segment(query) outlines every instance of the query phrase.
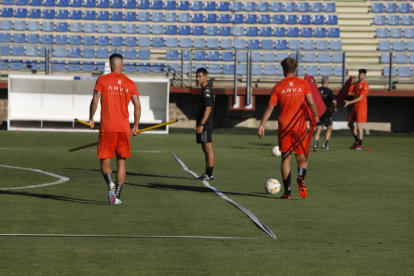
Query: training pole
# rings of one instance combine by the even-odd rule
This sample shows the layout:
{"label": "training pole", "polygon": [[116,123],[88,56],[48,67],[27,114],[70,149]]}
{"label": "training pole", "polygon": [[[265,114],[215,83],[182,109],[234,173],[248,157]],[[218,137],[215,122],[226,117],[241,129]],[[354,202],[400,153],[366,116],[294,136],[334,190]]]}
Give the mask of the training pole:
{"label": "training pole", "polygon": [[[154,129],[171,124],[175,123],[183,119],[181,118],[179,119],[172,120],[164,123],[159,124],[143,129],[135,131],[136,135],[137,134]],[[95,143],[92,143],[74,148],[69,149],[68,151],[71,152],[86,148],[94,146],[98,144],[98,142],[93,142]],[[76,122],[83,124],[90,127],[93,126],[89,123],[78,119],[75,119]],[[94,128],[97,129],[99,128]]]}

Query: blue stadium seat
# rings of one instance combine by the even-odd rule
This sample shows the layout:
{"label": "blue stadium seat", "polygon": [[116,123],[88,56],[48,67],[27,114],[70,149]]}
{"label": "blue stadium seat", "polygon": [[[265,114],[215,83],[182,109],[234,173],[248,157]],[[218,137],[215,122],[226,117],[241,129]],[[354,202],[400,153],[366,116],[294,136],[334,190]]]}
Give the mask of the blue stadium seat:
{"label": "blue stadium seat", "polygon": [[201,1],[193,1],[191,5],[191,10],[196,11],[202,11],[203,9],[203,2]]}
{"label": "blue stadium seat", "polygon": [[12,28],[12,21],[10,20],[1,20],[0,23],[0,30],[11,30]]}
{"label": "blue stadium seat", "polygon": [[388,19],[387,21],[388,25],[392,25],[393,26],[398,25],[400,24],[400,20],[398,15],[390,15],[389,17],[388,15]]}
{"label": "blue stadium seat", "polygon": [[274,12],[283,12],[283,6],[281,2],[272,2],[271,5],[271,11]]}
{"label": "blue stadium seat", "polygon": [[149,63],[139,63],[137,66],[138,72],[143,73],[150,73],[151,71],[151,64]]}
{"label": "blue stadium seat", "polygon": [[395,3],[386,3],[385,6],[385,12],[388,13],[396,13],[397,11],[397,4]]}
{"label": "blue stadium seat", "polygon": [[[164,20],[164,18],[163,13],[155,12],[157,13],[152,13],[151,17],[151,21],[154,22],[163,22]],[[146,13],[143,13],[139,12],[138,15],[138,21],[140,17],[142,18],[147,16]],[[149,12],[148,15],[148,20],[146,21],[149,21]]]}
{"label": "blue stadium seat", "polygon": [[[111,24],[111,33],[123,33],[123,25],[121,24]],[[98,31],[99,33],[99,28]]]}
{"label": "blue stadium seat", "polygon": [[382,15],[378,16],[374,16],[374,22],[373,20],[374,25],[386,25],[386,16]]}
{"label": "blue stadium seat", "polygon": [[179,59],[179,55],[177,50],[167,50],[166,53],[166,59],[169,60],[177,60]]}
{"label": "blue stadium seat", "polygon": [[331,76],[332,74],[332,67],[330,66],[321,66],[320,69],[320,75],[323,76]]}
{"label": "blue stadium seat", "polygon": [[301,36],[304,37],[313,37],[313,29],[308,27],[306,28],[301,28]]}
{"label": "blue stadium seat", "polygon": [[264,65],[264,75],[269,76],[276,76],[277,74],[277,69],[276,65]]}
{"label": "blue stadium seat", "polygon": [[400,54],[402,53],[397,53],[395,56],[395,60],[397,64],[408,64],[408,57],[406,53]]}
{"label": "blue stadium seat", "polygon": [[179,64],[168,64],[166,67],[166,71],[170,73],[178,73],[180,71],[180,67]]}
{"label": "blue stadium seat", "polygon": [[13,33],[13,42],[16,43],[25,43],[26,41],[26,35],[24,34],[15,33],[14,35]]}
{"label": "blue stadium seat", "polygon": [[256,11],[256,3],[254,2],[245,2],[244,10],[248,12],[251,12]]}
{"label": "blue stadium seat", "polygon": [[335,51],[341,51],[342,49],[342,41],[338,40],[331,40],[329,44],[330,44],[330,50]]}
{"label": "blue stadium seat", "polygon": [[98,36],[97,39],[97,45],[100,46],[108,46],[109,44],[109,37],[107,36]]}
{"label": "blue stadium seat", "polygon": [[288,24],[297,24],[298,19],[297,16],[298,15],[287,15],[285,19],[285,23]]}
{"label": "blue stadium seat", "polygon": [[263,62],[270,63],[274,63],[275,61],[275,54],[272,52],[266,52],[262,54],[264,55],[263,56],[262,58]]}
{"label": "blue stadium seat", "polygon": [[260,36],[267,37],[273,36],[272,35],[272,31],[271,27],[261,27],[260,30]]}
{"label": "blue stadium seat", "polygon": [[383,13],[384,11],[383,4],[381,3],[372,3],[371,8],[371,12],[374,13]]}
{"label": "blue stadium seat", "polygon": [[233,35],[236,36],[244,36],[244,27],[242,26],[234,26],[233,29]]}
{"label": "blue stadium seat", "polygon": [[124,54],[124,58],[127,59],[136,59],[137,57],[137,51],[134,49],[126,49]]}
{"label": "blue stadium seat", "polygon": [[193,26],[193,35],[200,36],[200,35],[204,35],[204,26],[200,26],[196,25],[197,26]]}
{"label": "blue stadium seat", "polygon": [[403,37],[402,30],[401,28],[394,28],[390,29],[390,37],[393,38],[401,38]]}
{"label": "blue stadium seat", "polygon": [[221,74],[221,65],[219,64],[209,64],[208,66],[208,70],[209,74]]}
{"label": "blue stadium seat", "polygon": [[82,32],[82,24],[77,22],[70,22],[69,29],[70,32]]}
{"label": "blue stadium seat", "polygon": [[332,62],[335,63],[342,63],[343,61],[343,54],[341,53],[332,53]]}
{"label": "blue stadium seat", "polygon": [[[299,76],[304,76],[305,74],[305,67],[303,65],[299,65],[298,67],[297,74]],[[310,68],[311,71],[314,67],[311,67],[313,68]],[[279,74],[279,71],[278,72]],[[282,74],[283,76],[283,73]]]}
{"label": "blue stadium seat", "polygon": [[152,34],[164,34],[164,26],[162,25],[152,25]]}
{"label": "blue stadium seat", "polygon": [[260,47],[260,43],[258,39],[249,39],[247,42],[247,48],[250,49],[259,49]]}
{"label": "blue stadium seat", "polygon": [[303,56],[303,62],[308,63],[316,63],[316,54],[314,53],[304,53]]}
{"label": "blue stadium seat", "polygon": [[71,10],[71,13],[70,18],[73,20],[81,20],[82,18],[82,11],[80,10]]}
{"label": "blue stadium seat", "polygon": [[274,30],[274,36],[277,37],[285,37],[286,35],[286,31],[284,27],[276,27]]}
{"label": "blue stadium seat", "polygon": [[111,20],[114,21],[122,21],[123,19],[123,13],[119,11],[112,11],[111,14]]}
{"label": "blue stadium seat", "polygon": [[37,70],[38,68],[38,61],[36,60],[26,60],[25,63],[25,68],[31,70]]}
{"label": "blue stadium seat", "polygon": [[84,7],[91,8],[95,8],[96,4],[96,0],[85,0]]}
{"label": "blue stadium seat", "polygon": [[123,46],[123,38],[121,37],[111,37],[111,45],[114,46]]}
{"label": "blue stadium seat", "polygon": [[[95,23],[85,23],[83,26],[83,31],[86,33],[95,33]],[[99,28],[100,25],[101,27],[101,29],[104,25],[101,23],[99,23],[98,26],[98,32],[101,32]],[[108,26],[108,24],[104,24],[107,26]]]}
{"label": "blue stadium seat", "polygon": [[311,19],[310,15],[301,15],[299,18],[299,24],[304,25],[310,25],[311,23]]}
{"label": "blue stadium seat", "polygon": [[[15,4],[17,5],[21,5],[23,6],[28,5],[28,0],[15,0]],[[8,2],[6,1],[4,1],[3,0],[3,4],[6,4]],[[4,2],[5,2],[7,2],[5,3]]]}
{"label": "blue stadium seat", "polygon": [[231,39],[221,39],[220,42],[220,48],[223,49],[232,49],[233,47],[233,40]]}
{"label": "blue stadium seat", "polygon": [[68,19],[69,17],[69,11],[67,10],[58,10],[56,16],[57,19]]}
{"label": "blue stadium seat", "polygon": [[398,67],[398,76],[401,77],[410,77],[412,76],[411,69],[410,67]]}
{"label": "blue stadium seat", "polygon": [[300,40],[289,40],[289,49],[292,50],[300,50],[301,48],[301,44]]}
{"label": "blue stadium seat", "polygon": [[85,71],[93,71],[95,70],[95,66],[94,62],[84,62],[86,61],[82,62],[82,70]]}
{"label": "blue stadium seat", "polygon": [[311,5],[311,12],[315,13],[319,13],[323,11],[322,4],[323,3],[317,2],[312,2]]}
{"label": "blue stadium seat", "polygon": [[284,11],[287,12],[295,12],[296,10],[296,3],[294,2],[284,2]]}
{"label": "blue stadium seat", "polygon": [[194,51],[193,54],[193,59],[196,61],[205,61],[206,59],[206,52],[204,51]]}
{"label": "blue stadium seat", "polygon": [[316,66],[306,66],[306,70],[305,68],[306,74],[307,74],[311,76],[317,76],[318,74],[318,67]]}
{"label": "blue stadium seat", "polygon": [[[136,34],[137,29],[136,28],[136,24],[125,24],[125,33],[130,34]],[[148,34],[149,32],[149,24],[148,26]],[[142,24],[138,25],[141,26],[141,25]]]}
{"label": "blue stadium seat", "polygon": [[54,47],[53,52],[53,56],[56,57],[65,57],[67,56],[67,52],[66,48],[62,47]]}
{"label": "blue stadium seat", "polygon": [[321,63],[330,63],[330,54],[328,53],[319,53],[318,56],[318,62]]}
{"label": "blue stadium seat", "polygon": [[57,6],[60,7],[68,7],[69,5],[69,0],[57,0]]}
{"label": "blue stadium seat", "polygon": [[41,37],[41,43],[44,44],[53,44],[53,35],[46,34],[42,34]]}
{"label": "blue stadium seat", "polygon": [[[151,8],[151,9],[156,10],[162,10],[163,8],[163,1],[161,0],[154,0],[156,1],[152,1]],[[149,9],[149,1],[140,1],[138,7],[140,9]]]}
{"label": "blue stadium seat", "polygon": [[262,24],[269,24],[271,23],[271,19],[270,15],[265,14],[261,14],[260,16],[259,14],[259,23]]}
{"label": "blue stadium seat", "polygon": [[263,66],[259,65],[254,64],[253,66],[252,64],[252,75],[258,76],[256,75],[262,75],[262,67]]}
{"label": "blue stadium seat", "polygon": [[221,52],[221,60],[224,61],[233,61],[233,52]]}
{"label": "blue stadium seat", "polygon": [[42,22],[42,31],[45,32],[53,32],[54,30],[54,23],[52,22]]}
{"label": "blue stadium seat", "polygon": [[183,25],[179,26],[179,34],[182,35],[190,35],[191,33],[191,27],[189,26],[181,26]]}
{"label": "blue stadium seat", "polygon": [[285,40],[276,40],[275,43],[275,49],[278,50],[286,50],[287,48],[287,41]]}
{"label": "blue stadium seat", "polygon": [[256,27],[247,27],[246,32],[246,36],[258,36],[258,28]]}
{"label": "blue stadium seat", "polygon": [[[324,24],[324,20],[325,20],[323,15],[313,15],[312,20],[312,24],[315,25],[322,25]],[[335,25],[337,24],[332,24]],[[328,25],[328,22],[327,23]]]}
{"label": "blue stadium seat", "polygon": [[188,13],[179,13],[178,16],[178,22],[185,23],[189,23],[190,21],[190,14]]}
{"label": "blue stadium seat", "polygon": [[176,35],[177,33],[177,26],[175,25],[167,25],[166,28],[165,33],[168,35]]}
{"label": "blue stadium seat", "polygon": [[174,48],[178,47],[178,38],[176,37],[167,37],[165,40],[166,47],[169,47]]}
{"label": "blue stadium seat", "polygon": [[16,9],[15,17],[18,18],[26,18],[27,16],[27,9],[25,8],[20,8]]}
{"label": "blue stadium seat", "polygon": [[[278,65],[277,70],[277,75],[279,76],[283,76],[284,75],[283,71],[283,67],[282,69],[281,65]],[[302,67],[302,72],[303,70],[303,65]]]}
{"label": "blue stadium seat", "polygon": [[383,53],[382,55],[381,53],[380,62],[385,64],[389,64],[390,60],[390,56],[392,56],[388,53]]}
{"label": "blue stadium seat", "polygon": [[303,40],[302,42],[302,46],[303,50],[315,50],[315,48],[314,41],[312,40]]}
{"label": "blue stadium seat", "polygon": [[245,39],[240,39],[236,38],[235,40],[234,38],[234,45],[235,43],[234,48],[237,49],[246,49],[246,43]]}
{"label": "blue stadium seat", "polygon": [[216,9],[216,2],[214,1],[208,1],[204,2],[204,10],[209,11],[215,11]]}
{"label": "blue stadium seat", "polygon": [[23,60],[11,60],[10,68],[13,70],[20,70],[24,69],[24,67]]}
{"label": "blue stadium seat", "polygon": [[40,43],[40,38],[39,34],[28,34],[27,39],[27,43],[32,44],[36,44]]}
{"label": "blue stadium seat", "polygon": [[326,28],[321,28],[317,27],[319,28],[315,28],[315,34],[314,36],[318,38],[325,38],[326,36]]}
{"label": "blue stadium seat", "polygon": [[109,50],[106,48],[98,48],[96,52],[96,57],[100,59],[107,59],[109,56]]}
{"label": "blue stadium seat", "polygon": [[5,59],[1,59],[3,60],[0,60],[0,69],[6,70],[9,69],[9,64],[10,64],[9,60]]}
{"label": "blue stadium seat", "polygon": [[216,23],[217,21],[217,15],[215,14],[207,14],[206,17],[205,22],[208,23]]}
{"label": "blue stadium seat", "polygon": [[269,10],[269,3],[267,2],[258,2],[257,5],[257,11],[262,12],[268,12]]}
{"label": "blue stadium seat", "polygon": [[382,51],[391,51],[391,41],[379,41],[379,50]]}
{"label": "blue stadium seat", "polygon": [[[387,67],[384,67],[383,72],[383,76],[387,76],[386,77],[390,76],[390,69],[387,65]],[[392,67],[392,69],[391,73],[392,77],[393,77],[397,76],[397,72],[396,67]]]}
{"label": "blue stadium seat", "polygon": [[73,7],[82,7],[82,0],[71,0],[70,2],[70,6]]}
{"label": "blue stadium seat", "polygon": [[[325,24],[330,25],[338,25],[338,16],[336,15],[328,15],[327,17],[326,15],[326,20]],[[313,24],[315,24],[314,22]]]}
{"label": "blue stadium seat", "polygon": [[298,5],[298,9],[297,7],[298,12],[302,13],[307,12],[309,12],[309,3],[305,2],[299,2]]}
{"label": "blue stadium seat", "polygon": [[27,30],[26,29],[26,21],[14,21],[14,30],[23,31]]}
{"label": "blue stadium seat", "polygon": [[[41,6],[42,4],[42,0],[31,0],[29,3],[30,6]],[[14,1],[10,0],[9,0],[5,0],[12,3],[11,4],[12,6]],[[67,1],[69,0],[65,0]]]}
{"label": "blue stadium seat", "polygon": [[83,44],[86,45],[95,45],[95,36],[94,36],[87,35],[83,36]]}
{"label": "blue stadium seat", "polygon": [[231,23],[231,19],[229,14],[219,14],[219,19],[218,23],[223,24],[227,24]]}
{"label": "blue stadium seat", "polygon": [[189,1],[179,1],[178,6],[178,10],[189,10],[190,8],[190,6]]}
{"label": "blue stadium seat", "polygon": [[138,53],[138,59],[144,60],[148,60],[151,59],[151,54],[150,50],[139,50]]}
{"label": "blue stadium seat", "polygon": [[123,8],[123,0],[111,0],[111,7],[115,9],[119,9]]}
{"label": "blue stadium seat", "polygon": [[153,63],[152,65],[152,69],[153,73],[162,73],[166,71],[166,65],[163,63]]}
{"label": "blue stadium seat", "polygon": [[68,39],[67,35],[56,35],[55,38],[55,44],[60,45],[66,45],[68,41]]}
{"label": "blue stadium seat", "polygon": [[183,48],[190,48],[191,46],[191,39],[189,38],[180,38],[179,43],[180,47]]}
{"label": "blue stadium seat", "polygon": [[40,30],[39,23],[39,22],[32,21],[27,23],[27,27],[29,31],[36,31],[36,32]]}
{"label": "blue stadium seat", "polygon": [[217,26],[207,26],[206,29],[206,35],[211,36],[217,36],[218,34],[218,30]]}
{"label": "blue stadium seat", "polygon": [[261,53],[259,52],[252,52],[251,57],[252,62],[261,62]]}
{"label": "blue stadium seat", "polygon": [[109,19],[109,12],[107,11],[99,11],[97,16],[97,20],[104,21],[108,21]]}
{"label": "blue stadium seat", "polygon": [[265,39],[261,41],[261,49],[268,50],[274,49],[273,44],[273,40],[272,40]]}
{"label": "blue stadium seat", "polygon": [[138,12],[138,21],[141,22],[146,22],[150,21],[150,13],[148,12]]}
{"label": "blue stadium seat", "polygon": [[69,44],[72,45],[81,45],[81,36],[79,35],[70,35],[69,38]]}
{"label": "blue stadium seat", "polygon": [[328,49],[328,41],[326,40],[317,40],[316,43],[316,49],[320,51],[327,51]]}
{"label": "blue stadium seat", "polygon": [[13,8],[4,8],[3,6],[1,14],[3,18],[4,17],[13,17]]}
{"label": "blue stadium seat", "polygon": [[164,38],[160,37],[153,37],[152,40],[152,46],[155,47],[164,47]]}
{"label": "blue stadium seat", "polygon": [[340,36],[340,29],[338,28],[329,28],[328,31],[328,37],[333,38],[339,38]]}
{"label": "blue stadium seat", "polygon": [[214,38],[208,38],[206,42],[207,44],[207,48],[212,49],[218,49],[219,47],[219,43],[218,39]]}
{"label": "blue stadium seat", "polygon": [[412,28],[405,28],[404,31],[404,37],[407,38],[414,38],[414,29]]}
{"label": "blue stadium seat", "polygon": [[234,65],[224,64],[223,63],[222,69],[222,73],[227,75],[229,74],[233,75],[234,73],[234,69],[235,71]]}
{"label": "blue stadium seat", "polygon": [[245,21],[244,20],[243,14],[233,14],[232,19],[232,23],[235,24],[241,24]]}
{"label": "blue stadium seat", "polygon": [[242,4],[244,3],[240,2],[232,1],[231,4],[231,10],[234,12],[242,11]]}
{"label": "blue stadium seat", "polygon": [[81,56],[81,49],[79,48],[70,48],[69,50],[68,57],[71,58],[80,58]]}
{"label": "blue stadium seat", "polygon": [[64,22],[58,22],[56,26],[56,31],[59,32],[68,32],[68,23]]}
{"label": "blue stadium seat", "polygon": [[220,29],[220,36],[231,36],[231,27],[227,27],[221,26]]}
{"label": "blue stadium seat", "polygon": [[184,51],[181,51],[180,59],[182,58],[183,60],[188,61],[190,60],[191,55],[191,51],[187,50],[182,50]]}
{"label": "blue stadium seat", "polygon": [[256,24],[257,22],[257,15],[255,14],[248,14],[244,17],[246,17],[245,22],[248,24]]}
{"label": "blue stadium seat", "polygon": [[196,48],[205,48],[205,42],[204,38],[194,38],[193,43],[193,47]]}
{"label": "blue stadium seat", "polygon": [[410,3],[400,3],[398,7],[398,12],[401,13],[410,13],[411,11]]}
{"label": "blue stadium seat", "polygon": [[165,5],[164,9],[169,10],[176,10],[176,1],[172,0],[167,0],[166,2],[165,0]]}
{"label": "blue stadium seat", "polygon": [[393,46],[394,47],[392,47],[394,51],[405,51],[405,41],[394,41],[392,42]]}
{"label": "blue stadium seat", "polygon": [[414,25],[413,24],[413,16],[409,15],[411,16],[403,15],[405,16],[401,16],[401,25],[410,26]]}
{"label": "blue stadium seat", "polygon": [[81,63],[77,61],[70,61],[68,64],[68,71],[81,71]]}
{"label": "blue stadium seat", "polygon": [[139,24],[138,27],[138,34],[150,34],[150,26],[145,24],[146,25],[142,24]]}
{"label": "blue stadium seat", "polygon": [[10,46],[0,46],[0,56],[9,56],[10,54]]}
{"label": "blue stadium seat", "polygon": [[166,14],[165,12],[165,22],[175,22],[177,21],[177,17],[176,13],[167,12]]}
{"label": "blue stadium seat", "polygon": [[126,0],[125,5],[125,9],[136,9],[137,7],[137,5],[136,0]]}
{"label": "blue stadium seat", "polygon": [[332,2],[328,2],[324,4],[324,11],[330,13],[336,12],[336,3]]}

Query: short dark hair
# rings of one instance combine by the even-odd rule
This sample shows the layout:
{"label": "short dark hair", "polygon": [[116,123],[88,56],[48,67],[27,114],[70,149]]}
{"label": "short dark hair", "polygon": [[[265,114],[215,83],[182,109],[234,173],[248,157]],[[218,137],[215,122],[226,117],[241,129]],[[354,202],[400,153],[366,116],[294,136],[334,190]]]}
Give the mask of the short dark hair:
{"label": "short dark hair", "polygon": [[109,60],[111,63],[113,59],[116,58],[121,58],[119,59],[123,60],[123,56],[121,54],[115,53],[111,55],[109,59]]}
{"label": "short dark hair", "polygon": [[294,58],[290,57],[286,57],[281,63],[281,65],[283,69],[286,74],[289,73],[295,73],[295,72],[297,68],[297,62]]}
{"label": "short dark hair", "polygon": [[208,75],[208,73],[207,69],[203,68],[199,68],[196,70],[196,74],[201,73],[204,75]]}
{"label": "short dark hair", "polygon": [[360,75],[362,73],[365,74],[367,73],[367,70],[365,69],[360,69],[359,72]]}

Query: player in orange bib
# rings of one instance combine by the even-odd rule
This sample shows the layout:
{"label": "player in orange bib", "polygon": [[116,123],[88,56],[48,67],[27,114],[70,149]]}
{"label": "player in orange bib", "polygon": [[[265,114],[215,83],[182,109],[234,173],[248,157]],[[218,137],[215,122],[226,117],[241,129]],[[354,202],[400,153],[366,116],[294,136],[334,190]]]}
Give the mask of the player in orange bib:
{"label": "player in orange bib", "polygon": [[[363,69],[359,69],[359,80],[350,87],[349,92],[354,92],[354,99],[350,101],[344,101],[345,103],[344,108],[354,103],[354,105],[350,114],[349,119],[348,125],[355,139],[355,143],[351,147],[351,149],[362,150],[363,132],[363,125],[367,120],[367,96],[369,92],[369,86],[365,79],[367,70]],[[356,121],[356,129],[354,124]]]}
{"label": "player in orange bib", "polygon": [[295,76],[297,68],[297,63],[295,59],[288,57],[281,62],[285,78],[274,86],[270,99],[261,121],[258,131],[259,138],[263,139],[265,135],[265,131],[264,126],[271,115],[275,106],[279,105],[281,110],[278,121],[278,138],[280,150],[282,153],[282,160],[281,169],[285,191],[281,198],[287,199],[291,199],[291,189],[290,185],[291,179],[291,169],[290,165],[291,159],[291,152],[295,153],[298,171],[297,183],[299,188],[299,193],[301,198],[306,198],[307,194],[306,184],[304,180],[308,166],[308,162],[305,153],[306,151],[305,146],[308,135],[307,126],[303,106],[308,103],[318,123],[319,119],[316,106],[314,102],[309,84],[306,81]]}
{"label": "player in orange bib", "polygon": [[[135,136],[138,129],[141,112],[141,107],[138,92],[134,82],[122,73],[124,67],[123,58],[120,54],[113,54],[109,57],[111,73],[101,76],[97,79],[90,107],[89,123],[94,127],[94,115],[96,111],[100,100],[101,104],[101,110],[100,129],[98,147],[98,157],[100,161],[101,172],[108,186],[108,199],[110,204],[119,204],[123,202],[120,199],[121,193],[126,176],[126,158],[131,157],[130,148],[130,137]],[[130,129],[128,106],[131,100],[134,106],[134,123],[132,129]],[[116,186],[112,179],[111,159],[116,156],[117,165]]]}

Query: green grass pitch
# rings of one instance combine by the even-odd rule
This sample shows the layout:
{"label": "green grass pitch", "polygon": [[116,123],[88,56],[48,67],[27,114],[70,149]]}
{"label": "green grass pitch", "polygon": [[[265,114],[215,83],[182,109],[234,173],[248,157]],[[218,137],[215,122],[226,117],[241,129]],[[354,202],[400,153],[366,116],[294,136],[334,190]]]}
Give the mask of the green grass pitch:
{"label": "green grass pitch", "polygon": [[[176,152],[189,168],[199,174],[204,171],[204,157],[192,131],[174,130],[168,135],[140,135],[132,140],[132,158],[127,161],[128,173],[122,197],[123,205],[108,205],[106,187],[99,170],[99,165],[94,148],[69,153],[67,149],[96,141],[97,133],[0,132],[0,189],[56,182],[54,177],[32,171],[7,168],[3,165],[36,169],[66,177],[71,180],[62,184],[30,189],[0,190],[1,206],[0,234],[138,235],[143,236],[201,236],[254,238],[240,240],[218,239],[45,237],[20,237],[0,236],[0,275],[342,275],[414,275],[414,244],[413,240],[414,218],[414,189],[413,172],[414,140],[412,135],[371,135],[364,138],[364,145],[374,151],[354,151],[349,149],[353,139],[347,132],[343,135],[334,131],[330,144],[331,152],[311,152],[309,170],[306,178],[309,194],[305,201],[299,198],[297,187],[293,185],[293,199],[289,201],[264,193],[264,182],[270,178],[280,179],[280,158],[271,156],[271,147],[277,144],[277,137],[269,132],[263,141],[258,139],[254,130],[218,130],[214,132],[213,143],[216,157],[215,180],[210,183],[226,195],[252,212],[276,234],[277,240],[272,239],[262,231],[244,214],[183,171],[170,153]],[[294,178],[298,174],[292,162]]]}

